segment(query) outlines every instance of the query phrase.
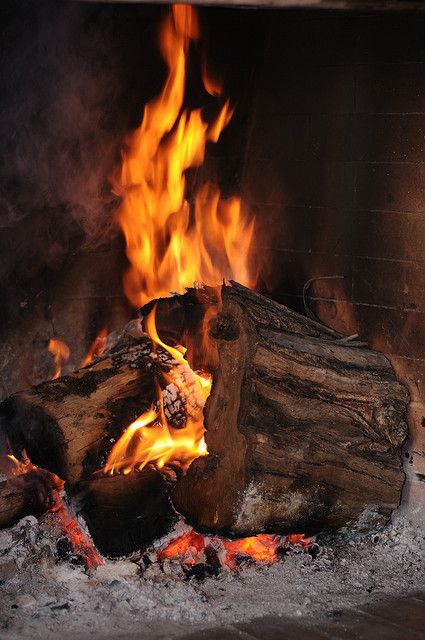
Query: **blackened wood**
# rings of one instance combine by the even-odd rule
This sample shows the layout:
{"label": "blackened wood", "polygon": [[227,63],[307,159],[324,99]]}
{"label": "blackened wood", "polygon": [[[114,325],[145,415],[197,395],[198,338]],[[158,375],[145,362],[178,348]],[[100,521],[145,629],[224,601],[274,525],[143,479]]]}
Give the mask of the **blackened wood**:
{"label": "blackened wood", "polygon": [[[211,395],[205,407],[206,437],[209,455],[195,460],[184,477],[179,480],[173,495],[174,506],[196,527],[208,530],[230,532],[241,535],[261,532],[314,532],[325,529],[337,529],[355,521],[366,507],[373,506],[383,522],[399,503],[405,476],[401,469],[401,447],[407,435],[405,418],[408,401],[408,391],[399,383],[389,362],[383,355],[362,347],[350,346],[342,336],[314,321],[238,285],[223,287],[220,295],[212,289],[192,290],[178,298],[160,301],[158,310],[159,330],[166,334],[175,314],[186,336],[187,356],[193,367],[202,365],[196,346],[203,315],[210,315],[208,364],[214,367],[214,381]],[[215,304],[218,315],[210,314]],[[199,318],[193,327],[193,317]]]}
{"label": "blackened wood", "polygon": [[110,557],[120,557],[145,548],[158,538],[169,532],[177,518],[168,496],[166,479],[157,471],[152,469],[145,469],[141,472],[135,472],[128,475],[100,476],[82,483],[73,489],[74,497],[78,504],[77,509],[84,518],[97,549],[104,555]]}

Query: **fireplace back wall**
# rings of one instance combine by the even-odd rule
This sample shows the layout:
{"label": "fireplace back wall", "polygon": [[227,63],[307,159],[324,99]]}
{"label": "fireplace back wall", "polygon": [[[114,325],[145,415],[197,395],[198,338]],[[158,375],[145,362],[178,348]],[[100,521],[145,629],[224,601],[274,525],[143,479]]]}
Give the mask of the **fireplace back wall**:
{"label": "fireplace back wall", "polygon": [[[374,14],[305,10],[257,10],[200,8],[210,61],[224,79],[226,93],[238,104],[234,117],[218,145],[210,147],[205,167],[188,176],[192,188],[210,177],[219,179],[225,194],[239,192],[256,217],[261,291],[301,311],[303,283],[312,278],[339,276],[313,282],[309,304],[322,321],[348,335],[355,333],[388,356],[411,392],[410,439],[404,456],[408,479],[404,499],[410,513],[425,514],[425,489],[425,301],[423,269],[425,225],[425,14]],[[2,59],[11,74],[28,80],[6,88],[24,104],[31,119],[26,134],[33,144],[23,147],[21,122],[7,122],[10,104],[2,108],[2,138],[20,140],[18,159],[7,157],[7,180],[3,179],[2,230],[3,264],[0,383],[3,397],[28,384],[37,383],[53,374],[47,344],[49,337],[60,337],[72,346],[69,367],[78,366],[89,343],[104,324],[110,330],[120,328],[133,314],[122,295],[120,280],[125,263],[121,237],[96,238],[86,230],[95,205],[100,226],[111,226],[115,204],[107,181],[126,129],[139,124],[143,103],[158,92],[166,72],[155,47],[158,21],[164,8],[141,5],[105,5],[27,1],[23,10],[5,1],[8,24]],[[54,198],[25,198],[29,184],[32,190],[39,174],[28,169],[43,164],[46,175],[58,176],[58,162],[65,186],[90,185],[79,201],[69,187],[61,202],[60,182]],[[23,44],[29,44],[23,69],[16,70]],[[48,149],[31,155],[41,137],[47,137]],[[55,89],[40,92],[37,74]],[[7,213],[11,200],[19,215],[10,220]],[[55,27],[66,22],[66,35]],[[35,12],[37,20],[28,19],[28,12]]]}
{"label": "fireplace back wall", "polygon": [[342,276],[313,282],[309,304],[324,323],[348,335],[357,333],[373,347],[387,355],[410,390],[412,402],[410,419],[411,437],[405,452],[405,468],[408,478],[405,494],[406,503],[423,515],[425,500],[425,271],[425,14],[353,14],[337,12],[270,12],[264,55],[258,77],[243,178],[243,195],[260,217],[261,243],[264,251],[263,286],[273,297],[301,311],[303,284],[313,277]]}

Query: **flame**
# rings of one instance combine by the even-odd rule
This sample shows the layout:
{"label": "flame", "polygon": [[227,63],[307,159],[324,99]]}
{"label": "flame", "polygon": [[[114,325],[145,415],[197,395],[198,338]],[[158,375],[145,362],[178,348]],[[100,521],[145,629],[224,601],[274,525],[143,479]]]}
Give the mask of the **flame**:
{"label": "flame", "polygon": [[[126,239],[126,253],[131,265],[124,278],[124,292],[134,306],[141,306],[153,298],[166,296],[172,291],[180,292],[196,280],[215,285],[220,284],[224,278],[234,278],[248,286],[254,283],[247,263],[253,236],[254,222],[248,220],[242,210],[239,197],[222,202],[218,188],[207,183],[196,194],[195,205],[191,207],[187,198],[185,170],[203,164],[207,142],[217,142],[222,131],[230,121],[233,111],[228,101],[220,99],[221,105],[214,121],[208,123],[204,121],[201,109],[184,109],[186,66],[190,42],[200,37],[196,10],[189,5],[173,5],[171,12],[162,25],[160,36],[160,47],[168,68],[168,74],[161,94],[146,105],[141,125],[129,138],[123,151],[120,171],[113,179],[114,190],[123,198],[116,217]],[[203,80],[208,91],[217,94],[220,90],[208,77],[204,69]]]}
{"label": "flame", "polygon": [[185,399],[185,425],[181,428],[174,427],[168,422],[164,405],[164,391],[158,386],[158,396],[157,407],[152,407],[137,418],[125,431],[112,448],[103,471],[112,475],[116,473],[128,474],[134,470],[140,471],[149,463],[161,468],[170,461],[178,462],[185,470],[195,458],[208,454],[204,436],[203,408],[211,390],[212,380],[210,374],[200,374],[192,371],[182,352],[164,343],[158,335],[155,322],[156,306],[146,319],[146,328],[154,346],[159,346],[167,352],[175,363],[169,373],[163,373],[164,381],[176,388],[181,399]]}
{"label": "flame", "polygon": [[97,336],[90,346],[87,353],[85,357],[82,361],[80,365],[81,369],[92,362],[94,358],[100,356],[104,353],[105,349],[105,344],[108,333],[106,328],[102,328]]}
{"label": "flame", "polygon": [[21,453],[22,461],[17,459],[13,454],[6,454],[6,460],[0,460],[0,467],[1,471],[5,473],[7,477],[16,477],[37,469],[37,467],[31,463],[24,448]]}
{"label": "flame", "polygon": [[60,377],[62,372],[62,362],[67,362],[69,358],[70,354],[70,350],[68,346],[62,341],[58,339],[50,338],[48,345],[48,350],[53,356],[55,367],[55,372],[52,378],[54,380]]}

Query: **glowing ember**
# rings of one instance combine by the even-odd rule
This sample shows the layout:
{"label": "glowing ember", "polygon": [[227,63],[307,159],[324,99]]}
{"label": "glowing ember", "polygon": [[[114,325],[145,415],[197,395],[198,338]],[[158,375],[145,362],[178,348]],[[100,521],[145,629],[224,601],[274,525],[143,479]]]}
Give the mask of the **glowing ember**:
{"label": "glowing ember", "polygon": [[[252,242],[254,226],[242,212],[240,198],[221,201],[218,188],[206,183],[195,196],[196,203],[192,211],[186,195],[185,170],[203,164],[207,141],[215,143],[233,115],[228,101],[217,99],[220,104],[215,121],[208,123],[204,121],[201,109],[185,110],[184,105],[187,60],[190,44],[200,36],[197,15],[191,5],[173,5],[172,11],[163,24],[160,36],[160,47],[168,68],[168,75],[162,93],[146,105],[141,125],[129,138],[122,153],[121,171],[113,179],[114,190],[123,199],[116,218],[126,239],[126,252],[131,265],[124,279],[124,290],[131,303],[139,307],[154,298],[168,295],[170,291],[180,292],[197,280],[214,285],[220,284],[224,278],[233,278],[246,285],[253,285],[254,279],[249,269],[248,258]],[[221,85],[209,77],[204,66],[203,81],[207,92],[216,96],[221,96]]]}
{"label": "glowing ember", "polygon": [[241,565],[251,560],[261,564],[272,564],[278,561],[280,555],[291,549],[297,548],[303,551],[308,550],[315,538],[306,538],[301,534],[282,536],[266,534],[231,540],[215,536],[204,536],[190,529],[186,533],[160,546],[157,552],[157,560],[160,564],[166,559],[177,560],[186,569],[190,571],[197,565],[206,567],[206,571],[216,570],[225,566],[232,570],[238,570]]}
{"label": "glowing ember", "polygon": [[1,470],[7,473],[8,477],[14,478],[13,482],[24,482],[27,486],[31,485],[39,497],[44,496],[49,513],[52,514],[53,524],[61,533],[66,535],[74,553],[81,557],[87,570],[92,570],[101,565],[103,561],[90,538],[84,532],[76,519],[70,513],[62,498],[61,493],[64,487],[64,482],[56,475],[39,468],[30,461],[24,449],[21,454],[22,461],[17,459],[13,454],[8,454],[6,458],[8,465],[7,470],[2,460]]}
{"label": "glowing ember", "polygon": [[[126,430],[112,449],[103,471],[110,474],[119,473],[127,474],[134,470],[141,470],[149,463],[161,468],[170,461],[178,462],[185,470],[195,458],[208,454],[204,438],[203,406],[210,393],[212,381],[209,375],[195,373],[190,367],[181,351],[165,344],[158,335],[155,323],[155,307],[146,320],[146,328],[154,347],[159,346],[171,356],[174,365],[170,371],[163,374],[167,386],[163,392],[158,384],[158,398],[157,405],[137,418]],[[184,424],[177,428],[168,423],[164,406],[164,395],[169,389],[185,403],[184,408],[186,415]]]}
{"label": "glowing ember", "polygon": [[0,471],[8,477],[16,477],[27,473],[31,471],[38,470],[36,466],[32,464],[27,455],[24,449],[21,454],[22,460],[18,460],[13,454],[7,454],[5,459],[0,459]]}
{"label": "glowing ember", "polygon": [[80,365],[81,369],[92,362],[95,358],[100,356],[104,353],[106,340],[108,333],[106,328],[102,328],[98,335],[92,343],[89,348],[87,353],[85,357],[82,361]]}
{"label": "glowing ember", "polygon": [[67,537],[70,543],[73,552],[81,557],[87,570],[92,571],[105,562],[103,560],[97,551],[91,539],[86,534],[81,527],[76,518],[71,515],[59,492],[55,492],[55,499],[54,506],[50,509],[50,513],[55,517],[55,524]]}
{"label": "glowing ember", "polygon": [[52,378],[54,380],[60,377],[62,372],[62,363],[68,361],[70,354],[70,350],[68,346],[61,340],[53,338],[49,340],[48,347],[49,352],[53,355],[54,362],[55,366],[55,372]]}

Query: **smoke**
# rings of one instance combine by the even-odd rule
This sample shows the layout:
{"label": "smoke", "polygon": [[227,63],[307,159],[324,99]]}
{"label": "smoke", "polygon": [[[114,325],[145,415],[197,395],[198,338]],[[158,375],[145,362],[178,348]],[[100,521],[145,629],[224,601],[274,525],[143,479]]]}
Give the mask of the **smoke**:
{"label": "smoke", "polygon": [[116,205],[107,180],[114,165],[127,123],[125,111],[117,107],[123,91],[117,67],[120,58],[116,53],[116,42],[112,36],[111,12],[101,11],[84,3],[38,0],[16,2],[12,0],[2,0],[1,13],[2,24],[0,98],[0,247],[1,251],[0,274],[6,276],[16,268],[34,274],[41,265],[56,266],[71,248],[83,246],[97,247],[114,234],[113,210]]}

